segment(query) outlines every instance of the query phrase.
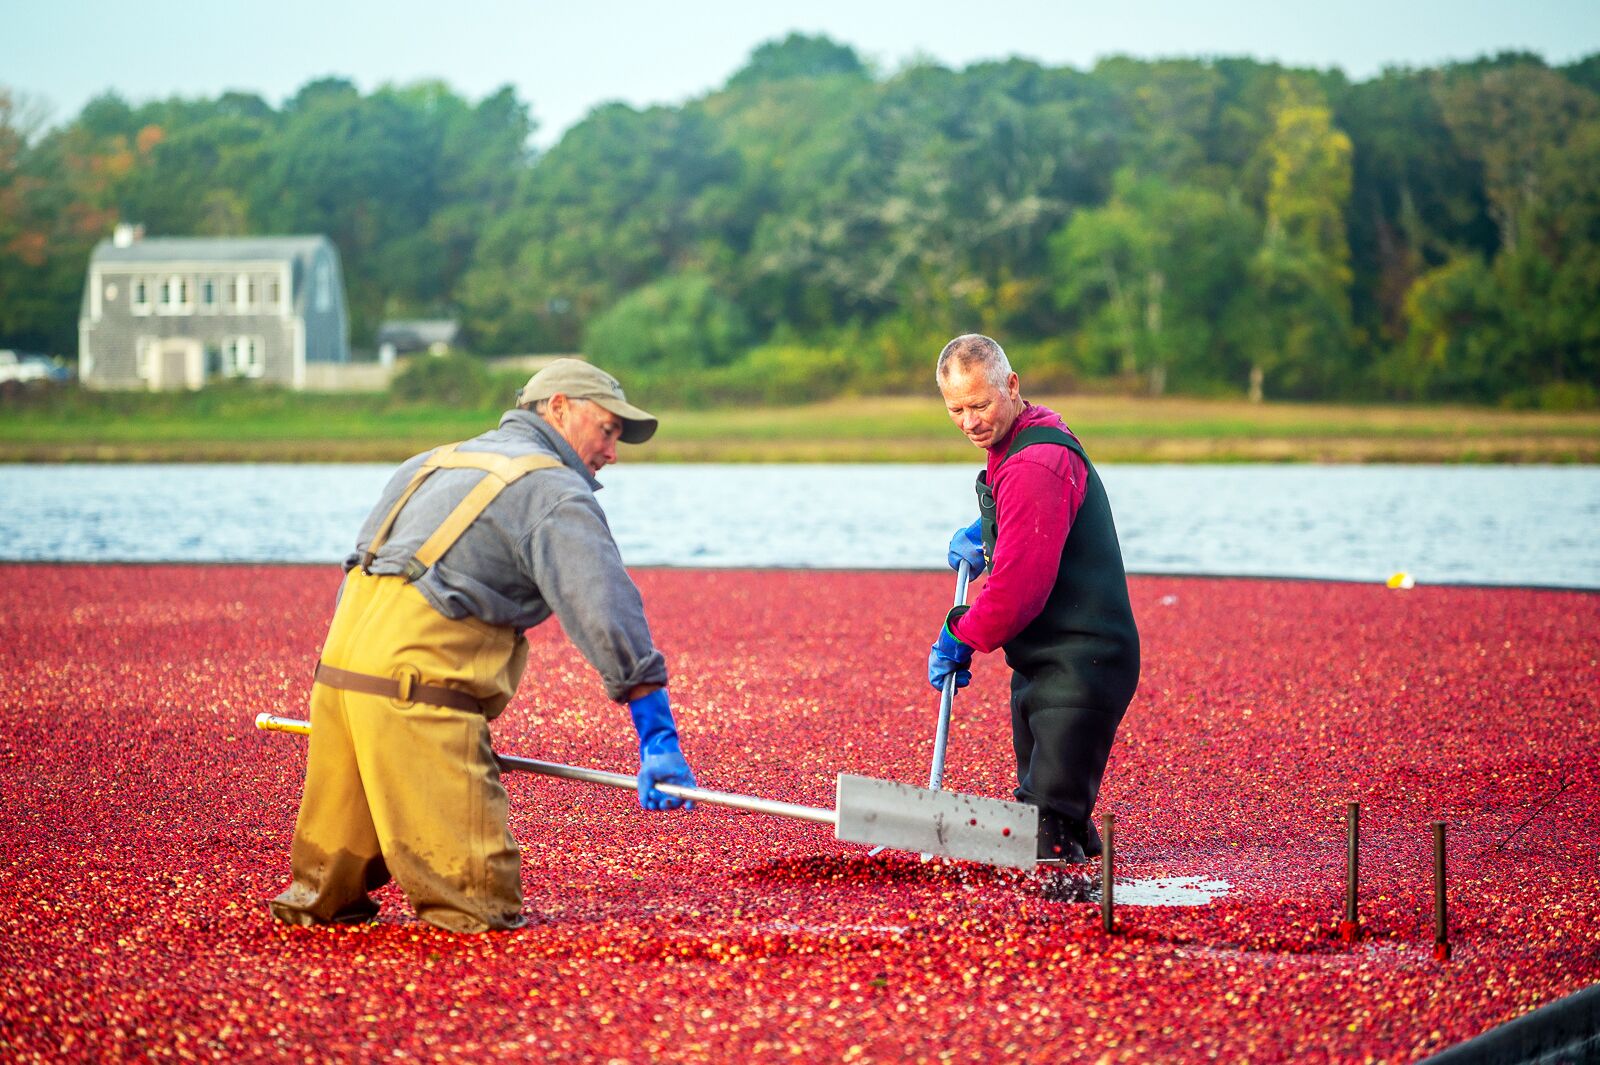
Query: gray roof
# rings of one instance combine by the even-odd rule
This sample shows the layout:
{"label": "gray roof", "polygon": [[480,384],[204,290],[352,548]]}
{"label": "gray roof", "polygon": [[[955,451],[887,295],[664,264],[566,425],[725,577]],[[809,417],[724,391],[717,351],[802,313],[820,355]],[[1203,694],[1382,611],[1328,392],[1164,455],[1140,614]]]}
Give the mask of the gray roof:
{"label": "gray roof", "polygon": [[[310,274],[316,254],[324,249],[332,257],[341,315],[344,301],[337,249],[325,235],[295,235],[289,236],[204,237],[163,237],[139,239],[121,247],[108,239],[100,241],[92,251],[90,267],[144,264],[155,270],[165,264],[200,263],[287,262],[291,264],[291,306],[303,317],[310,297]],[[91,304],[91,294],[87,285],[83,292],[80,314],[86,318]]]}
{"label": "gray roof", "polygon": [[161,237],[140,239],[126,246],[117,246],[110,240],[103,240],[96,245],[91,261],[97,263],[160,263],[178,261],[213,261],[220,262],[304,259],[329,242],[326,237],[318,235],[292,236],[208,237]]}
{"label": "gray roof", "polygon": [[377,338],[379,343],[409,344],[423,347],[438,343],[449,345],[455,343],[460,333],[459,323],[453,319],[426,319],[422,320],[386,320],[380,327]]}

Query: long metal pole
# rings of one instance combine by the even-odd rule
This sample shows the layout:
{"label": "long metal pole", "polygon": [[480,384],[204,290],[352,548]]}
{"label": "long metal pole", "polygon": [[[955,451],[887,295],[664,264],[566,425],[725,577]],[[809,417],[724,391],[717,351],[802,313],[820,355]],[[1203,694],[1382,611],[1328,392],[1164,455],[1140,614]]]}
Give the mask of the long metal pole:
{"label": "long metal pole", "polygon": [[[941,695],[930,778],[929,790],[941,790],[953,701],[957,685],[955,675],[952,671],[945,679]],[[970,565],[964,559],[959,562],[954,607],[965,604],[970,576]]]}
{"label": "long metal pole", "polygon": [[[837,825],[837,811],[717,791],[658,783],[655,789],[667,795],[692,801],[832,825]],[[495,755],[503,770],[513,770],[637,791],[638,778],[625,774],[504,755]],[[309,735],[311,730],[310,722],[262,713],[257,716],[256,725],[259,729]]]}

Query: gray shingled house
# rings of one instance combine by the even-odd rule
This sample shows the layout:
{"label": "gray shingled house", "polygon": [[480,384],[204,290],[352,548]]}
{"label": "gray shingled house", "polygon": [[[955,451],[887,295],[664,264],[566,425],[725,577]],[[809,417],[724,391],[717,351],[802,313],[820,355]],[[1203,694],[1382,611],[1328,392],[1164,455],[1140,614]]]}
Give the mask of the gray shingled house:
{"label": "gray shingled house", "polygon": [[338,251],[325,236],[309,236],[142,239],[133,227],[119,227],[114,239],[98,243],[91,256],[80,318],[79,377],[86,387],[103,389],[194,390],[217,378],[248,378],[292,388],[304,388],[307,363],[349,362],[348,322]]}

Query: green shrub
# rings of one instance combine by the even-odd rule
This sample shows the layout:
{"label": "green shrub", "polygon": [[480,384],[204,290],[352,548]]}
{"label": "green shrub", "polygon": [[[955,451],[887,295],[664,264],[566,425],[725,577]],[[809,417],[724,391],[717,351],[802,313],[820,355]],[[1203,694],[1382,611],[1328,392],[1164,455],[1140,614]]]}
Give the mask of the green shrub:
{"label": "green shrub", "polygon": [[675,274],[635,290],[590,322],[584,338],[584,353],[592,362],[618,374],[634,369],[657,373],[725,366],[739,359],[751,341],[751,329],[743,310],[716,291],[709,276],[691,272]]}
{"label": "green shrub", "polygon": [[528,382],[531,372],[527,370],[502,370],[492,371],[488,387],[487,406],[497,410],[508,410],[516,405],[519,392]]}
{"label": "green shrub", "polygon": [[840,349],[813,347],[791,343],[765,345],[752,350],[745,358],[730,366],[704,371],[694,383],[698,396],[688,398],[714,402],[753,402],[778,406],[798,404],[832,397],[845,390],[850,381],[848,361]]}
{"label": "green shrub", "polygon": [[454,354],[442,356],[419,356],[408,359],[390,383],[390,396],[398,402],[437,405],[460,409],[473,409],[510,406],[505,397],[495,394],[493,375],[479,359],[469,355]]}
{"label": "green shrub", "polygon": [[1600,394],[1593,385],[1583,382],[1560,381],[1547,384],[1538,390],[1537,405],[1542,411],[1569,412],[1595,409],[1600,406]]}
{"label": "green shrub", "polygon": [[1069,340],[1061,337],[1040,341],[1024,341],[1004,345],[1013,370],[1019,374],[1025,393],[1074,392],[1081,390],[1084,373],[1077,351]]}

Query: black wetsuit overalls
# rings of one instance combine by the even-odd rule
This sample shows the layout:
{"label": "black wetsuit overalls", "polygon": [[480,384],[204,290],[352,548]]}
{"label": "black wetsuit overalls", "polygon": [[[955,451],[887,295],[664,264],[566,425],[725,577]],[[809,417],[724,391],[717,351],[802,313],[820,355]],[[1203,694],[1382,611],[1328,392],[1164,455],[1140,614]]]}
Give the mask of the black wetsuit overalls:
{"label": "black wetsuit overalls", "polygon": [[[1041,807],[1041,845],[1064,836],[1078,842],[1091,857],[1099,851],[1099,837],[1090,819],[1117,728],[1137,687],[1140,663],[1138,635],[1130,603],[1124,567],[1109,502],[1098,474],[1076,437],[1054,426],[1031,426],[1020,431],[1006,452],[1006,460],[1029,446],[1065,446],[1080,455],[1088,472],[1087,492],[1066,540],[1054,585],[1041,613],[1002,648],[1013,673],[1011,698],[1013,738],[1018,778],[1017,799]],[[997,539],[996,502],[983,471],[977,484],[985,552],[993,558]]]}

